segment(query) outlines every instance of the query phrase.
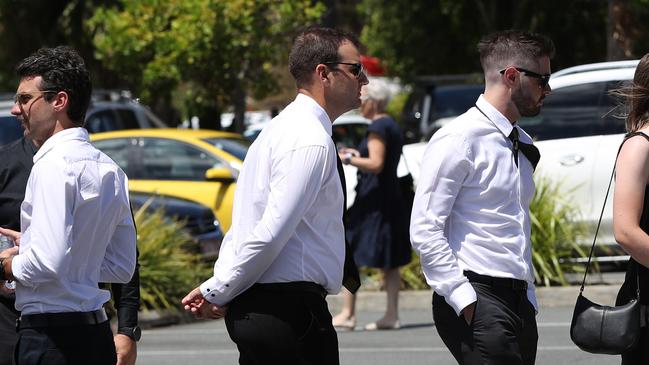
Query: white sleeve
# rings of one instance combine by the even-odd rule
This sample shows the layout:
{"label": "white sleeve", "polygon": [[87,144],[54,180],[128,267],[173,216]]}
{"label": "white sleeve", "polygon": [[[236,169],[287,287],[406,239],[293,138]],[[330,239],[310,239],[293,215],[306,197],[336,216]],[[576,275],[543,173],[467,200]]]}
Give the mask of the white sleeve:
{"label": "white sleeve", "polygon": [[456,256],[450,247],[445,231],[445,226],[464,181],[473,168],[464,139],[459,135],[447,135],[431,139],[424,154],[412,210],[410,232],[411,244],[420,257],[423,272],[428,283],[437,294],[443,296],[448,304],[452,306],[458,315],[463,308],[476,300],[476,293],[458,265]]}
{"label": "white sleeve", "polygon": [[272,163],[268,201],[261,219],[241,245],[236,255],[230,255],[231,261],[217,260],[214,267],[214,276],[203,283],[200,287],[202,294],[208,301],[223,306],[254,284],[273,262],[295,230],[307,209],[313,204],[322,186],[322,176],[328,160],[327,149],[322,146],[307,146],[290,151]]}

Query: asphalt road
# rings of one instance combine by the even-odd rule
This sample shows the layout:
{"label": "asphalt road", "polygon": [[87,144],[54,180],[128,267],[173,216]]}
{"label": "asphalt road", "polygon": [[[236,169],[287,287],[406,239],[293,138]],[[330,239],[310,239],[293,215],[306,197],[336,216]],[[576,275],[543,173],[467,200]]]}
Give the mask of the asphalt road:
{"label": "asphalt road", "polygon": [[[360,330],[344,332],[339,332],[339,340],[341,364],[356,365],[378,365],[455,364],[450,354],[444,346],[433,325],[431,311],[423,308],[401,310],[402,329],[395,331],[385,331],[369,332]],[[147,330],[143,331],[142,339],[139,344],[138,364],[144,365],[185,364],[195,363],[206,364],[237,364],[238,357],[236,348],[229,338],[223,321],[211,321]],[[543,308],[538,316],[539,340],[537,364],[570,365],[585,364],[592,365],[619,364],[619,357],[604,355],[593,355],[581,351],[573,345],[569,337],[569,324],[572,308],[568,306]],[[373,310],[359,313],[359,328],[378,317],[379,313]]]}

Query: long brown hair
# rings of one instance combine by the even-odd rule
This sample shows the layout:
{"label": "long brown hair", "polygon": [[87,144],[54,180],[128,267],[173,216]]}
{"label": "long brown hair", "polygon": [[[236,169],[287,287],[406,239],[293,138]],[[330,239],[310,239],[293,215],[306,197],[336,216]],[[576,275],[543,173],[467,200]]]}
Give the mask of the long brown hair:
{"label": "long brown hair", "polygon": [[626,121],[625,125],[627,132],[634,132],[640,129],[649,122],[649,52],[642,57],[638,64],[634,75],[633,82],[626,86],[616,90],[612,91],[613,95],[624,98],[626,102]]}

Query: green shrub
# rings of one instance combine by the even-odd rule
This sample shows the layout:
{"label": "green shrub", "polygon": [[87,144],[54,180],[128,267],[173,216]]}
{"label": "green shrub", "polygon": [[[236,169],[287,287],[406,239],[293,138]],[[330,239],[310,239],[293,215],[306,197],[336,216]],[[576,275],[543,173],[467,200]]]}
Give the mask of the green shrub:
{"label": "green shrub", "polygon": [[560,183],[554,182],[544,177],[536,179],[536,191],[530,206],[532,227],[531,231],[532,249],[532,255],[535,272],[535,280],[537,285],[549,286],[554,284],[567,285],[564,274],[570,272],[583,272],[583,265],[564,259],[578,256],[584,258],[587,254],[583,247],[578,244],[586,233],[586,226],[575,222],[579,213],[571,202],[566,199],[571,194],[566,194],[560,190]]}
{"label": "green shrub", "polygon": [[[564,259],[574,257],[587,257],[584,247],[578,244],[587,232],[585,225],[574,223],[579,213],[563,195],[559,188],[561,184],[542,177],[536,180],[536,192],[530,205],[532,228],[532,255],[535,274],[535,282],[539,285],[568,285],[563,274],[573,272],[583,272],[583,265]],[[413,258],[409,264],[401,268],[402,288],[408,290],[419,290],[428,288],[420,266],[419,256],[413,252]],[[361,271],[365,289],[379,288],[380,274],[379,270],[371,269],[365,269]]]}
{"label": "green shrub", "polygon": [[140,270],[140,285],[142,309],[155,310],[165,309],[170,310],[180,310],[181,299],[204,279],[210,276],[211,265],[202,261],[196,243],[185,229],[183,222],[166,218],[160,209],[152,213],[145,212],[146,204],[135,213],[135,220],[137,228]]}

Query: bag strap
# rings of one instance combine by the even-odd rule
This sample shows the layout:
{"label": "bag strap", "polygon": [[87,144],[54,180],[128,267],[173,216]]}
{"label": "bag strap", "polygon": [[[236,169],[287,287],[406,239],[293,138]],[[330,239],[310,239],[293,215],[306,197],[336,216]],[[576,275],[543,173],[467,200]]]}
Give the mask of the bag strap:
{"label": "bag strap", "polygon": [[[626,135],[619,148],[616,157],[607,189],[604,201],[601,212],[599,217],[598,222],[589,255],[586,267],[580,288],[579,294],[582,295],[585,285],[585,281],[588,274],[597,237],[608,198],[613,179],[615,175],[615,170],[617,159],[622,147],[627,140],[632,137],[637,135],[641,135],[649,141],[649,136],[641,132],[634,132]],[[640,291],[639,288],[639,274],[637,269],[636,271],[636,279],[637,289],[636,287],[637,298],[639,298]]]}

